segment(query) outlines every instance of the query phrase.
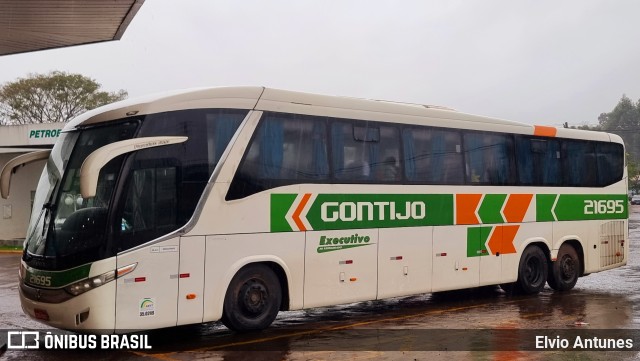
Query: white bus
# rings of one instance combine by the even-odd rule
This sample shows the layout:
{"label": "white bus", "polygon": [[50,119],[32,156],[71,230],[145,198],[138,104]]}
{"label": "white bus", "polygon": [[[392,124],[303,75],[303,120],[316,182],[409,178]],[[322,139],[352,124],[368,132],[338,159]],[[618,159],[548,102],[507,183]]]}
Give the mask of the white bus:
{"label": "white bus", "polygon": [[612,134],[531,125],[465,114],[441,107],[308,94],[258,87],[197,89],[119,102],[86,113],[67,124],[51,152],[30,153],[9,163],[2,173],[2,194],[7,197],[11,174],[21,164],[39,159],[48,159],[38,186],[20,269],[20,297],[26,315],[61,329],[122,332],[220,320],[232,330],[264,329],[282,311],[489,285],[529,294],[538,293],[546,284],[558,291],[570,290],[581,276],[627,264],[627,176],[622,138]]}

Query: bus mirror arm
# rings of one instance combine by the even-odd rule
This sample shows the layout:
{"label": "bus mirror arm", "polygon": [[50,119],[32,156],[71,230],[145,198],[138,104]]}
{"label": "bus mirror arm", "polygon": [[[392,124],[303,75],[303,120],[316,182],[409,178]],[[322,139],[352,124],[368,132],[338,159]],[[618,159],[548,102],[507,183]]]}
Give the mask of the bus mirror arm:
{"label": "bus mirror arm", "polygon": [[86,158],[81,166],[80,173],[80,193],[84,199],[95,197],[100,170],[111,160],[122,154],[133,152],[150,148],[181,143],[185,142],[189,138],[184,136],[159,136],[157,137],[148,137],[129,139],[109,144],[95,150]]}
{"label": "bus mirror arm", "polygon": [[36,151],[20,155],[14,158],[7,162],[0,173],[0,194],[3,199],[7,199],[9,195],[10,191],[10,186],[11,182],[12,174],[16,172],[19,167],[36,161],[47,159],[49,157],[51,150],[43,150],[41,151]]}

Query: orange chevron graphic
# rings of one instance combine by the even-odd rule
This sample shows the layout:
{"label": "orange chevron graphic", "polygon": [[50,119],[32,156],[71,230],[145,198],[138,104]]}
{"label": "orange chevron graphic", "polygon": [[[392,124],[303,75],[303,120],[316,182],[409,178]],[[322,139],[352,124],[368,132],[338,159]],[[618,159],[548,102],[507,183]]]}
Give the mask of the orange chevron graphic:
{"label": "orange chevron graphic", "polygon": [[516,250],[513,244],[513,242],[518,231],[520,226],[518,225],[506,225],[504,226],[495,226],[487,245],[491,252],[491,254],[507,254],[516,253]]}
{"label": "orange chevron graphic", "polygon": [[480,223],[475,213],[481,199],[483,195],[479,194],[456,194],[456,224],[480,224]]}
{"label": "orange chevron graphic", "polygon": [[489,249],[490,253],[494,255],[498,253],[498,252],[503,253],[501,250],[502,249],[503,237],[502,226],[496,226],[494,228],[490,238],[487,243],[487,248]]}
{"label": "orange chevron graphic", "polygon": [[526,214],[534,194],[511,194],[508,199],[504,207],[503,212],[505,218],[507,223],[522,223]]}
{"label": "orange chevron graphic", "polygon": [[307,230],[304,224],[300,218],[300,215],[309,200],[312,194],[308,193],[307,192],[302,198],[298,206],[294,212],[293,211],[292,218],[293,220],[298,227],[300,231],[305,231]]}

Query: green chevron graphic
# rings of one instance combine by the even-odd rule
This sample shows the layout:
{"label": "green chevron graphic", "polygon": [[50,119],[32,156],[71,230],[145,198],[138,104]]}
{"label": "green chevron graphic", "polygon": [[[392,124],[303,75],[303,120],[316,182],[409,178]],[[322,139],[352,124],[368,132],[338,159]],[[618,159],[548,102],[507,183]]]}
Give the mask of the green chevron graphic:
{"label": "green chevron graphic", "polygon": [[536,217],[537,221],[555,221],[554,216],[552,212],[553,205],[558,195],[554,194],[537,194],[536,197]]}
{"label": "green chevron graphic", "polygon": [[503,223],[504,220],[501,214],[501,210],[508,195],[504,194],[486,194],[478,210],[478,214],[482,223],[486,224],[490,224]]}
{"label": "green chevron graphic", "polygon": [[486,247],[486,243],[493,228],[494,227],[491,226],[487,227],[471,227],[467,228],[467,257],[476,257],[490,255]]}

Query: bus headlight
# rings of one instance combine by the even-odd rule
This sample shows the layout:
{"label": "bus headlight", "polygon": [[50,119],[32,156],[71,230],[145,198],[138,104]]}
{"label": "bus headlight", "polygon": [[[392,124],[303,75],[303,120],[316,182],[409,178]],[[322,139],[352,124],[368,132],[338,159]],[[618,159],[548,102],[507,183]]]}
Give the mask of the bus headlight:
{"label": "bus headlight", "polygon": [[110,271],[95,277],[90,278],[77,282],[65,287],[65,290],[75,296],[79,295],[114,280],[116,278],[115,271]]}
{"label": "bus headlight", "polygon": [[121,277],[132,272],[136,267],[138,263],[134,263],[127,266],[118,269],[114,271],[110,271],[97,276],[80,281],[77,282],[65,287],[65,290],[72,295],[76,296],[103,285],[114,280],[118,277]]}

